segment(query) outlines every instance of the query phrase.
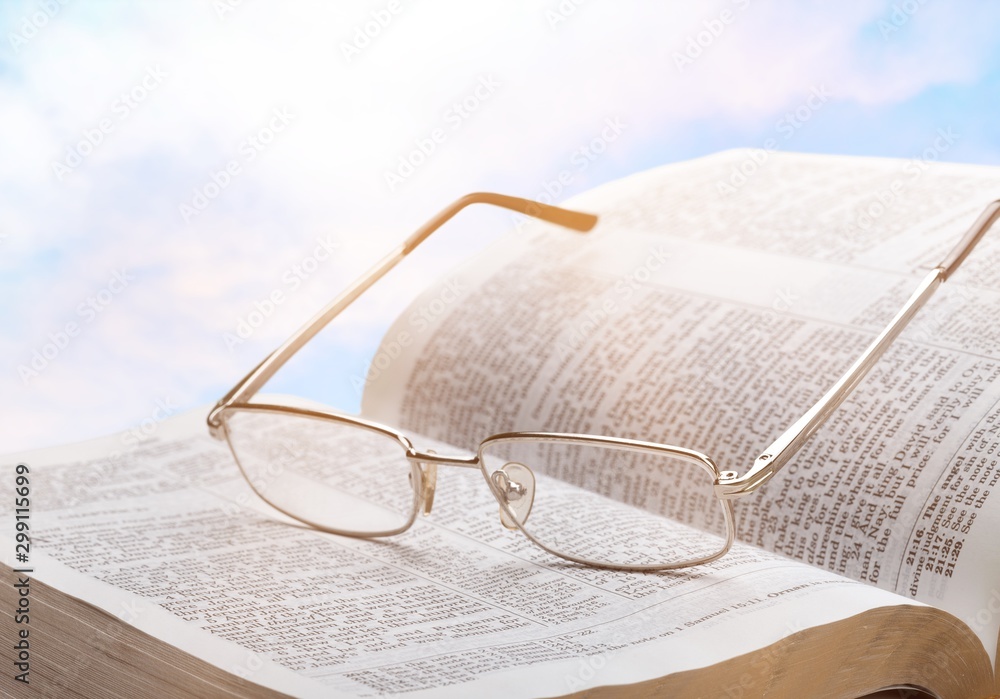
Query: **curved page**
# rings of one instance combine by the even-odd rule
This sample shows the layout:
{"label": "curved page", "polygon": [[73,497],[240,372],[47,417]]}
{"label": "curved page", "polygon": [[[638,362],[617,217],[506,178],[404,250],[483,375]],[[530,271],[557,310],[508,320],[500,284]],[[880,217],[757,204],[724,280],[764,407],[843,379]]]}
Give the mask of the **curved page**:
{"label": "curved page", "polygon": [[[565,205],[601,216],[597,229],[583,236],[520,221],[511,235],[453,276],[469,289],[426,330],[414,331],[405,312],[386,339],[408,330],[414,339],[403,355],[371,374],[363,405],[366,415],[468,448],[491,433],[518,430],[586,432],[662,442],[703,451],[723,468],[741,471],[830,387],[902,305],[928,269],[938,263],[1000,189],[998,169],[922,162],[788,154],[760,154],[732,151],[635,175],[578,196]],[[991,231],[839,410],[775,479],[738,505],[740,539],[800,561],[944,608],[971,626],[995,659],[999,620],[1000,549],[995,543],[1000,507],[995,493],[1000,475],[1000,229]],[[436,294],[431,288],[414,309]]]}
{"label": "curved page", "polygon": [[[434,511],[405,534],[378,542],[343,538],[301,527],[264,506],[241,478],[225,446],[207,437],[202,410],[160,422],[155,436],[137,443],[127,435],[3,459],[29,465],[32,488],[30,577],[95,606],[150,635],[266,688],[305,697],[396,695],[419,697],[520,697],[560,695],[595,686],[639,682],[710,665],[766,646],[795,633],[886,605],[907,604],[895,595],[742,544],[721,561],[683,574],[626,574],[563,565],[499,525],[496,505],[478,471],[442,468]],[[80,648],[82,661],[64,666],[55,686],[73,686],[75,674],[95,663],[88,655],[108,646],[95,642]],[[720,691],[741,691],[741,677],[718,677]],[[36,662],[31,686],[45,686]],[[15,550],[11,536],[0,537],[5,553]],[[44,649],[44,640],[32,637],[34,654]],[[0,504],[4,518],[13,515],[8,501]],[[344,444],[329,442],[330,453],[342,452]],[[9,614],[4,629],[14,628]]]}

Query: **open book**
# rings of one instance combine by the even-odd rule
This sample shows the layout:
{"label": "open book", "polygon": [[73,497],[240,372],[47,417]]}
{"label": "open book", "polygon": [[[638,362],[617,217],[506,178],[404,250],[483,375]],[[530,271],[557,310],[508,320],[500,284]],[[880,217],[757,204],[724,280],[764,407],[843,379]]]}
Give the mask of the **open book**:
{"label": "open book", "polygon": [[[162,421],[148,440],[119,437],[2,458],[10,482],[21,463],[30,504],[30,552],[18,563],[12,525],[2,528],[6,568],[0,636],[17,664],[8,663],[0,687],[19,696],[558,696],[589,690],[588,696],[756,697],[762,695],[852,697],[896,686],[923,687],[943,697],[977,698],[998,694],[997,649],[1000,630],[1000,499],[1000,237],[988,235],[849,398],[786,468],[751,497],[737,501],[738,544],[717,562],[675,572],[629,573],[569,565],[499,525],[497,504],[477,470],[441,469],[432,513],[399,536],[376,540],[343,538],[305,528],[264,504],[244,482],[226,446],[208,437],[206,408]],[[388,331],[365,384],[363,415],[410,431],[420,446],[454,454],[491,434],[512,430],[584,431],[696,448],[739,472],[837,379],[911,292],[924,268],[937,262],[1000,190],[1000,169],[843,157],[771,154],[746,177],[749,151],[731,151],[642,173],[582,194],[565,205],[601,216],[597,229],[583,236],[524,221],[490,250],[429,289]],[[429,319],[417,310],[439,299],[444,288],[463,290]],[[16,520],[14,497],[0,503],[4,522]]]}

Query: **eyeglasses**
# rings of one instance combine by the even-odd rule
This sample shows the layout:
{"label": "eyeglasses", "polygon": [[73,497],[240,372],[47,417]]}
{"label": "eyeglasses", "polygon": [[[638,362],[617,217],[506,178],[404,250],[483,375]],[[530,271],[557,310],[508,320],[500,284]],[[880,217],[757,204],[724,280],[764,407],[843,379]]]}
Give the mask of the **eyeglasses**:
{"label": "eyeglasses", "polygon": [[486,437],[474,454],[450,456],[419,448],[400,430],[330,409],[301,407],[285,401],[250,401],[271,376],[325,326],[460,210],[476,202],[495,205],[579,232],[591,231],[598,218],[594,216],[504,195],[479,193],[465,196],[439,213],[368,271],[258,365],[216,404],[207,419],[212,436],[226,440],[245,478],[261,498],[286,515],[322,531],[353,537],[384,537],[402,533],[414,523],[418,512],[431,513],[439,465],[479,469],[499,506],[500,522],[551,554],[583,565],[632,571],[669,570],[711,562],[728,552],[735,538],[734,499],[751,494],[774,476],[839,406],[942,282],[949,278],[1000,215],[1000,200],[991,203],[941,263],[930,271],[889,324],[824,396],[757,457],[747,473],[719,469],[712,459],[699,451],[663,444],[597,435],[516,431]]}

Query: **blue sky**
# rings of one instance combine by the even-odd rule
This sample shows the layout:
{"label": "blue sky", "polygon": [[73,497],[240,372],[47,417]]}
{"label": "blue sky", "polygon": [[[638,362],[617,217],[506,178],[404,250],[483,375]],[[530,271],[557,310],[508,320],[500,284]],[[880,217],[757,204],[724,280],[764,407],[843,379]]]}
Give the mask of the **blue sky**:
{"label": "blue sky", "polygon": [[[143,3],[30,0],[0,4],[0,321],[0,393],[5,397],[0,452],[100,435],[148,419],[163,401],[180,409],[211,402],[371,262],[446,203],[470,190],[492,190],[537,198],[564,169],[572,178],[556,200],[640,170],[733,147],[761,146],[773,138],[782,150],[918,158],[942,131],[956,135],[944,156],[948,160],[1000,165],[1000,44],[993,36],[1000,8],[988,3],[896,2],[814,3],[728,1],[684,6],[644,2],[508,2],[489,5],[448,0],[288,3],[218,0]],[[351,409],[359,402],[349,378],[360,373],[392,315],[416,293],[426,269],[442,271],[509,226],[506,215],[470,211],[380,295],[320,338],[272,385]],[[225,339],[275,289],[285,299],[245,341],[234,346]],[[410,175],[400,176],[399,161],[438,132],[441,139]],[[623,127],[583,169],[579,150],[601,138],[609,119]],[[49,355],[34,375],[23,371],[49,344]],[[323,240],[335,253],[315,253]]]}

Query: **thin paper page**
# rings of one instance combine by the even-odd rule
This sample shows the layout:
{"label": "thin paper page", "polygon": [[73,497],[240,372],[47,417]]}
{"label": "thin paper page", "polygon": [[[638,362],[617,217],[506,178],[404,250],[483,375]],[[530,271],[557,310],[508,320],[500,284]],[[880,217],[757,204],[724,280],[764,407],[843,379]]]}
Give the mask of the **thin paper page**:
{"label": "thin paper page", "polygon": [[[1000,175],[991,168],[824,156],[776,155],[748,184],[731,192],[720,187],[749,155],[737,150],[636,175],[578,197],[566,205],[602,216],[596,231],[583,237],[533,225],[514,233],[455,275],[472,290],[398,359],[373,377],[365,396],[364,411],[374,418],[469,447],[492,433],[519,430],[586,432],[661,442],[704,451],[723,468],[745,471],[760,452],[829,388],[915,289],[922,272],[938,262],[1000,190]],[[1000,554],[990,538],[1000,524],[1000,504],[995,502],[1000,444],[1000,235],[990,232],[961,270],[948,281],[856,391],[783,472],[738,507],[739,537],[767,549],[945,608],[966,621],[995,655],[1000,617],[988,604],[1000,575]]]}
{"label": "thin paper page", "polygon": [[637,681],[710,664],[759,648],[799,630],[903,600],[843,578],[741,545],[719,563],[678,574],[629,574],[564,565],[499,525],[496,503],[477,470],[442,469],[434,513],[397,538],[370,541],[326,535],[295,524],[261,504],[239,476],[226,448],[204,435],[203,413],[189,413],[160,424],[157,436],[112,458],[122,444],[118,439],[21,456],[38,486],[33,513],[33,562],[37,579],[119,616],[151,635],[259,684],[301,696],[404,694],[412,696],[530,696],[560,694],[602,684]]}

